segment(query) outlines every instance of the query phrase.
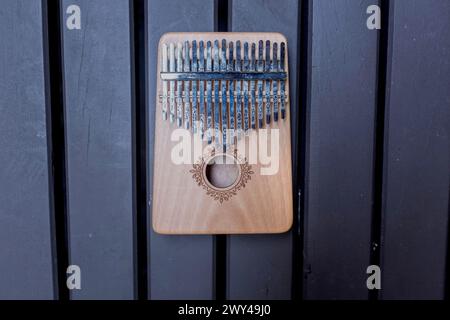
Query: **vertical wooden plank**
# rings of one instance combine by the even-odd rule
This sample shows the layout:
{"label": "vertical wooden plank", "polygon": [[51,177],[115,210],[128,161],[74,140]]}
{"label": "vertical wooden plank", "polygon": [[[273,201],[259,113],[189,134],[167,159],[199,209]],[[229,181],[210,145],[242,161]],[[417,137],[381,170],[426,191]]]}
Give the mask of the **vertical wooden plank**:
{"label": "vertical wooden plank", "polygon": [[[150,232],[149,239],[149,295],[151,299],[213,299],[213,240],[211,236],[165,236],[154,233],[151,226],[151,219],[148,219]],[[214,31],[214,1],[193,0],[189,1],[177,0],[148,0],[149,56],[149,143],[149,212],[151,212],[152,178],[153,174],[153,161],[152,153],[159,151],[154,150],[154,123],[155,111],[153,106],[156,100],[157,54],[158,43],[162,33],[179,31],[188,32]]]}
{"label": "vertical wooden plank", "polygon": [[450,27],[450,2],[443,0],[416,0],[412,1],[394,1],[391,7],[392,27],[392,45],[390,50],[391,70],[386,116],[385,153],[385,173],[384,236],[382,256],[382,285],[381,298],[386,299],[443,299],[444,295],[449,201],[450,127],[450,38],[448,34]]}
{"label": "vertical wooden plank", "polygon": [[0,36],[1,42],[0,59],[0,162],[2,167],[0,171],[0,299],[54,299],[54,286],[52,272],[52,252],[48,178],[49,180],[47,147],[43,39],[42,10],[41,1],[12,0],[4,0],[0,7]]}
{"label": "vertical wooden plank", "polygon": [[[132,148],[131,93],[129,0],[64,0],[62,8],[64,35],[64,52],[67,149],[67,166],[70,237],[69,236],[70,262],[81,266],[82,276],[82,290],[72,292],[72,299],[133,299],[133,224],[132,201]],[[67,7],[74,4],[81,8],[81,30],[70,30],[66,29]]]}
{"label": "vertical wooden plank", "polygon": [[[291,299],[292,253],[292,232],[283,234],[277,235],[262,235],[230,236],[228,240],[228,299]],[[290,99],[292,130],[292,146],[296,146],[298,129],[295,122],[298,112],[296,101],[296,90],[298,27],[298,11],[299,2],[295,0],[269,0],[265,1],[249,0],[232,1],[232,12],[231,27],[234,32],[279,32],[285,35],[288,39],[290,83]],[[293,167],[297,164],[294,159]]]}
{"label": "vertical wooden plank", "polygon": [[312,31],[311,84],[306,155],[305,226],[304,295],[305,299],[368,299],[368,293],[366,285],[366,269],[370,264],[371,223],[374,157],[374,143],[377,73],[377,41],[378,31],[366,28],[367,6],[378,3],[370,0],[357,1],[349,0],[314,0],[312,4]]}

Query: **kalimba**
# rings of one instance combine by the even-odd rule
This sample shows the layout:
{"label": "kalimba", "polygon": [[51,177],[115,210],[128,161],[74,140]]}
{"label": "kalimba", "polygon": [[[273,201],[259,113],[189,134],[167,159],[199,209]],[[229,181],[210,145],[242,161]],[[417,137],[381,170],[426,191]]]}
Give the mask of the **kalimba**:
{"label": "kalimba", "polygon": [[154,164],[152,206],[152,222],[155,232],[165,234],[221,234],[278,233],[286,232],[291,228],[293,215],[292,189],[288,55],[286,38],[278,33],[169,33],[162,36],[158,46],[157,89],[155,127]]}

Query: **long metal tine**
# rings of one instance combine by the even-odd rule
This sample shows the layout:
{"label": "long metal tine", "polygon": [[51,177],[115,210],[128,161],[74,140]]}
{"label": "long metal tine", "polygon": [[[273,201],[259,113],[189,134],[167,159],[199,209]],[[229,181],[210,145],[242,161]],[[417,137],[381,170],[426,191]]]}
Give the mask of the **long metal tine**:
{"label": "long metal tine", "polygon": [[[256,129],[256,98],[255,85],[256,85],[254,80],[251,80],[250,83],[251,104],[251,127],[252,129]],[[251,71],[253,72],[256,71],[256,47],[255,43],[252,43],[251,48],[250,72]]]}
{"label": "long metal tine", "polygon": [[[175,119],[175,81],[170,81],[170,98],[169,102],[170,106],[170,114],[169,119],[171,124],[174,123]],[[175,48],[174,43],[170,43],[169,48],[169,71],[171,72],[175,72]]]}
{"label": "long metal tine", "polygon": [[[286,108],[285,99],[285,81],[281,79],[280,84],[280,91],[281,105],[280,110],[281,108],[281,119],[285,119]],[[280,58],[280,67],[281,71],[285,71],[285,54],[286,56],[285,42],[281,43]]]}
{"label": "long metal tine", "polygon": [[[193,133],[197,133],[198,110],[197,91],[197,81],[195,80],[193,81],[192,82],[192,121]],[[197,48],[197,44],[196,40],[192,40],[192,52],[191,71],[194,72],[198,72]]]}
{"label": "long metal tine", "polygon": [[[259,80],[257,83],[258,99],[258,127],[261,128],[263,127],[263,81]],[[263,45],[264,47],[264,43],[261,39],[258,44],[258,52],[257,71],[259,72],[263,72],[264,70],[264,61],[263,54],[264,50]]]}
{"label": "long metal tine", "polygon": [[[219,89],[220,81],[216,80],[215,82],[214,80],[214,130],[215,128],[214,135],[215,143],[218,144],[219,140],[219,135],[218,135],[220,128],[220,96]],[[220,68],[219,49],[219,41],[215,39],[214,44],[214,58],[213,71],[215,72],[219,72]]]}
{"label": "long metal tine", "polygon": [[[168,91],[167,93],[168,88],[167,85],[168,85],[167,81],[163,81],[162,84],[163,97],[162,98],[162,114],[163,120],[167,120],[167,105]],[[161,67],[162,72],[167,72],[168,70],[168,49],[167,44],[163,44],[162,47],[162,69]]]}
{"label": "long metal tine", "polygon": [[[212,128],[212,81],[208,80],[210,81],[207,81],[207,125],[208,135],[207,140],[208,138],[208,144],[211,144],[212,140],[211,130]],[[206,71],[208,72],[212,71],[212,54],[211,41],[207,41],[207,54]]]}
{"label": "long metal tine", "polygon": [[[182,118],[183,120],[182,111],[183,107],[182,102],[182,81],[177,81],[177,126],[180,127],[182,126]],[[183,65],[182,52],[183,48],[181,43],[178,43],[177,48],[177,72],[182,72],[183,70]]]}
{"label": "long metal tine", "polygon": [[[234,81],[229,81],[228,85],[229,97],[229,114],[230,128],[231,134],[230,139],[230,143],[234,142],[235,120],[235,107],[234,88],[235,84]],[[234,71],[234,46],[233,42],[229,42],[229,51],[228,58],[227,71],[232,72],[230,71]]]}
{"label": "long metal tine", "polygon": [[[222,134],[222,139],[223,151],[226,151],[227,140],[228,120],[228,114],[227,83],[226,79],[221,81],[222,101],[222,128],[221,126]],[[222,41],[222,47],[220,53],[220,72],[226,72],[228,67],[227,62],[227,42],[224,38]]]}
{"label": "long metal tine", "polygon": [[[238,80],[236,83],[236,119],[237,123],[236,124],[236,129],[241,131],[242,127],[242,110],[241,91],[241,87],[242,81]],[[241,42],[237,40],[236,45],[236,57],[235,68],[234,68],[236,72],[240,72],[241,70]]]}
{"label": "long metal tine", "polygon": [[[189,129],[190,127],[191,114],[190,105],[190,81],[184,81],[184,119],[185,129]],[[190,48],[189,41],[185,41],[183,50],[184,66],[183,71],[186,72],[190,72],[190,53],[189,55]]]}
{"label": "long metal tine", "polygon": [[[249,128],[249,82],[247,81],[243,81],[244,97],[244,128],[245,132],[247,132]],[[246,41],[244,44],[244,58],[243,71],[249,71],[249,45]]]}
{"label": "long metal tine", "polygon": [[[222,124],[221,128],[222,132],[222,139],[223,151],[226,152],[226,148],[227,140],[226,134],[228,127],[228,112],[227,107],[228,109],[227,100],[227,81],[223,80],[222,79],[221,84],[222,101],[221,103],[222,109],[221,107],[222,118],[221,122]],[[227,72],[227,61],[226,56],[227,44],[225,39],[223,39],[222,44],[220,58],[221,63],[220,64],[220,72]]]}
{"label": "long metal tine", "polygon": [[[273,91],[272,89],[273,95],[273,103],[274,121],[278,121],[278,81],[274,79],[273,84]],[[274,73],[278,71],[278,44],[274,42],[273,47],[273,59],[271,65],[271,69]]]}
{"label": "long metal tine", "polygon": [[[205,88],[205,83],[203,80],[199,82],[199,103],[200,109],[199,107],[200,119],[200,132],[202,139],[204,135],[205,121],[205,107],[204,109],[205,98],[204,94]],[[199,52],[198,71],[200,72],[204,72],[205,70],[204,59],[204,42],[200,40],[199,45]]]}
{"label": "long metal tine", "polygon": [[[271,120],[271,103],[270,99],[271,93],[271,82],[273,81],[266,80],[265,85],[266,108],[265,112],[266,114],[266,125],[270,124]],[[266,41],[265,60],[265,72],[269,72],[273,71],[273,60],[271,64],[270,49],[270,44],[271,44],[269,40]],[[275,48],[275,46],[277,44],[273,44]]]}

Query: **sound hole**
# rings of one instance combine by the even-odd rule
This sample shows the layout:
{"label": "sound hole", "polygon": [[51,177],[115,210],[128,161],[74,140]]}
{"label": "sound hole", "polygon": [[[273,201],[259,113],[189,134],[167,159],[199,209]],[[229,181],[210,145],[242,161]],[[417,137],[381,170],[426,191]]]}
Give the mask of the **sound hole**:
{"label": "sound hole", "polygon": [[205,173],[207,179],[210,184],[216,188],[223,189],[227,188],[231,186],[235,183],[238,178],[239,174],[239,168],[237,163],[235,159],[230,156],[222,155],[218,155],[211,159],[207,165]]}

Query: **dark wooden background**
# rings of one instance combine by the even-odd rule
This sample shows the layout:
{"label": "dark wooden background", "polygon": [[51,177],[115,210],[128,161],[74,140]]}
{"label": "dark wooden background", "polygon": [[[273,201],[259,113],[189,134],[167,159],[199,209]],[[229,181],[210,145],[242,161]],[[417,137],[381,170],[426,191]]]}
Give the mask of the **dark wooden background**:
{"label": "dark wooden background", "polygon": [[[0,0],[0,299],[400,299],[445,299],[450,288],[447,276],[450,161],[450,2],[446,0],[137,0]],[[236,236],[160,236],[151,231],[152,169],[157,44],[161,34],[171,31],[275,31],[285,34],[289,43],[294,172],[295,224],[289,233],[278,235]],[[80,265],[82,272],[82,289],[69,292],[65,286],[67,264]],[[382,291],[368,292],[366,268],[373,263],[382,267]],[[367,8],[374,3],[382,7],[382,31],[367,29]],[[65,25],[68,5],[81,6],[82,30],[68,30]]]}

